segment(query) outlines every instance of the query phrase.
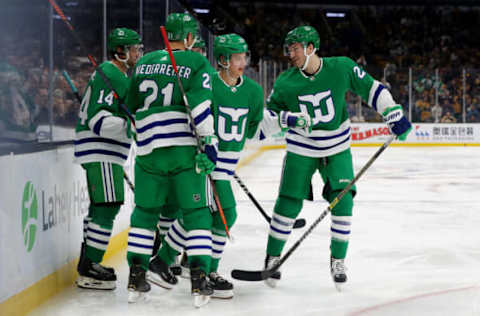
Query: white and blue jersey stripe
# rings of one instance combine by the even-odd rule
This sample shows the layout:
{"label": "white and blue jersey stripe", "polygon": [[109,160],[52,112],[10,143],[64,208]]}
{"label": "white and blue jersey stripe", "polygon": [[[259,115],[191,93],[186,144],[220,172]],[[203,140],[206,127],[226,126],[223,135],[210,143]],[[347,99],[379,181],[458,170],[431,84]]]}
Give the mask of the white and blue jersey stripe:
{"label": "white and blue jersey stripe", "polygon": [[76,138],[74,142],[75,148],[75,162],[80,164],[92,162],[109,162],[118,164],[122,166],[124,165],[128,157],[131,144],[131,140],[126,137],[120,140],[116,140],[107,138],[103,138],[89,130],[76,132]]}
{"label": "white and blue jersey stripe", "polygon": [[123,166],[127,160],[132,141],[126,134],[122,135],[115,139],[100,136],[101,127],[103,122],[106,117],[111,117],[112,113],[101,109],[95,116],[91,118],[89,124],[90,130],[87,130],[76,132],[76,137],[74,142],[75,148],[75,162],[80,164],[92,162],[111,162]]}
{"label": "white and blue jersey stripe", "polygon": [[[176,111],[165,111],[151,114],[142,119],[136,120],[137,134],[137,154],[141,156],[150,154],[154,149],[163,147],[176,146],[196,146],[196,141],[189,120],[187,113]],[[196,125],[199,135],[213,135],[213,118],[210,111],[210,101],[208,100],[196,106],[192,111],[192,115]]]}
{"label": "white and blue jersey stripe", "polygon": [[217,158],[216,167],[211,175],[214,180],[230,180],[233,175],[241,155],[241,152],[231,151],[218,151]]}
{"label": "white and blue jersey stripe", "polygon": [[349,148],[351,143],[350,136],[351,135],[350,120],[348,119],[340,125],[338,129],[330,131],[328,130],[314,130],[307,135],[301,130],[289,130],[286,137],[287,147],[287,151],[304,156],[311,157],[325,157],[333,155],[343,151]]}

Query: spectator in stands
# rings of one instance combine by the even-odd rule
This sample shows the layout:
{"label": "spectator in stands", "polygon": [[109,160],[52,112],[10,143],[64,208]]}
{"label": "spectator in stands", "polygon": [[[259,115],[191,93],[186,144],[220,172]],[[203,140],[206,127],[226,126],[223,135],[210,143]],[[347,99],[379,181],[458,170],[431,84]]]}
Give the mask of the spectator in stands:
{"label": "spectator in stands", "polygon": [[478,108],[477,98],[473,98],[472,102],[473,103],[469,105],[466,110],[466,121],[469,122],[479,122],[480,120],[480,112]]}
{"label": "spectator in stands", "polygon": [[442,117],[441,122],[442,123],[455,123],[457,122],[456,118],[452,115],[450,111],[449,111]]}

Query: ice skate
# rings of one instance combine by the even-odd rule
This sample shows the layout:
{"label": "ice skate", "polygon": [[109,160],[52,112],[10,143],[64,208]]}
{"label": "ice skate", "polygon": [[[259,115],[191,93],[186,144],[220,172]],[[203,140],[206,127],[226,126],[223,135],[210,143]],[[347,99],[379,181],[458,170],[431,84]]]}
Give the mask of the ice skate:
{"label": "ice skate", "polygon": [[344,259],[336,259],[332,257],[331,258],[330,265],[332,278],[336,288],[339,292],[342,291],[343,287],[346,283],[347,279],[346,272],[346,268],[344,263]]}
{"label": "ice skate", "polygon": [[77,286],[81,288],[103,290],[112,290],[116,288],[116,282],[117,278],[114,272],[105,268],[99,264],[92,261],[85,256],[84,255],[79,263],[77,268],[79,275],[76,281]]}
{"label": "ice skate", "polygon": [[146,271],[138,264],[134,264],[130,267],[130,271],[128,283],[128,303],[134,303],[147,300],[148,298],[147,292],[149,292],[151,288],[150,284],[146,281],[145,277]]}
{"label": "ice skate", "polygon": [[166,289],[171,289],[177,285],[178,280],[172,272],[167,264],[158,256],[156,256],[150,261],[149,266],[149,270],[147,273],[147,280],[157,285]]}
{"label": "ice skate", "polygon": [[227,280],[225,279],[216,272],[211,272],[208,277],[209,280],[214,290],[214,291],[211,297],[214,298],[226,299],[230,299],[234,297],[233,288],[233,284]]}
{"label": "ice skate", "polygon": [[175,257],[175,261],[170,267],[171,272],[176,276],[180,276],[182,275],[181,258],[183,258],[179,255]]}
{"label": "ice skate", "polygon": [[[80,257],[78,263],[77,267],[77,271],[80,272],[80,266],[82,263],[85,257],[85,242],[82,242],[81,249]],[[102,268],[114,274],[115,274],[115,272],[114,268],[110,267],[107,267],[98,263]]]}
{"label": "ice skate", "polygon": [[[265,280],[265,283],[272,288],[276,288],[277,283],[281,278],[281,272],[277,270],[277,271],[272,274],[269,278]],[[273,256],[267,255],[265,259],[265,269],[269,269],[273,267],[279,260],[281,256]]]}
{"label": "ice skate", "polygon": [[212,285],[207,279],[204,271],[199,268],[190,269],[191,277],[191,292],[194,299],[194,306],[198,308],[204,306],[209,302],[210,298],[214,292]]}

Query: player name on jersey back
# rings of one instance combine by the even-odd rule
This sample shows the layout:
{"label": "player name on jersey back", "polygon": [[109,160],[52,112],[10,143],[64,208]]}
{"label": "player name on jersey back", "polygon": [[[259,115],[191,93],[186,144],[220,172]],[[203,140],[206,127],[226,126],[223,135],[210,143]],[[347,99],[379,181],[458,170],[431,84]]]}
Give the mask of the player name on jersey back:
{"label": "player name on jersey back", "polygon": [[[146,75],[155,74],[170,76],[175,76],[175,72],[173,66],[170,64],[160,64],[145,64],[141,65],[136,68],[136,75],[142,74]],[[186,66],[179,66],[177,67],[180,77],[183,78],[188,79],[191,73],[191,68]]]}

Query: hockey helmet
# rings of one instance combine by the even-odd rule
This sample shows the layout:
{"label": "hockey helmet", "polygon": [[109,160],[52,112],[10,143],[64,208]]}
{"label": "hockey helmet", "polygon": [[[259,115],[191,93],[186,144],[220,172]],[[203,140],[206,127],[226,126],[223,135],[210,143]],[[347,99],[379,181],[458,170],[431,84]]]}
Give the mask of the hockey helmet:
{"label": "hockey helmet", "polygon": [[197,32],[198,26],[196,20],[190,15],[186,13],[171,13],[167,18],[165,26],[165,31],[166,29],[168,39],[172,41],[181,41],[187,38],[188,33],[193,33],[194,37]]}
{"label": "hockey helmet", "polygon": [[231,33],[233,34],[220,35],[215,38],[214,45],[213,49],[215,58],[217,61],[217,63],[220,63],[220,56],[224,56],[225,61],[228,63],[232,54],[239,53],[248,53],[248,45],[244,39],[239,35]]}
{"label": "hockey helmet", "polygon": [[116,48],[119,46],[127,46],[140,44],[141,41],[138,33],[130,29],[126,28],[116,28],[112,30],[108,36],[107,42],[107,46],[108,50],[112,52],[116,52]]}
{"label": "hockey helmet", "polygon": [[314,27],[310,26],[300,26],[288,32],[286,36],[284,46],[286,55],[288,55],[288,47],[293,44],[298,43],[302,44],[305,49],[309,43],[313,44],[315,50],[318,50],[320,45],[320,38],[318,33]]}

